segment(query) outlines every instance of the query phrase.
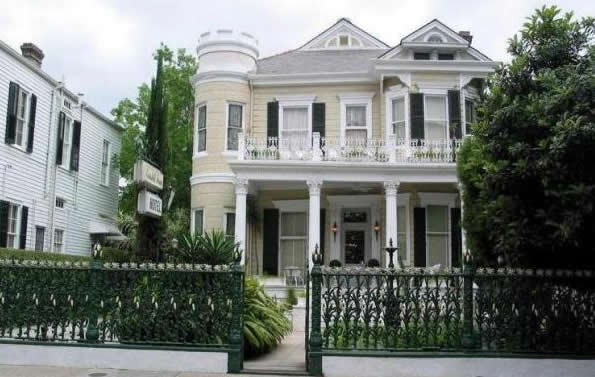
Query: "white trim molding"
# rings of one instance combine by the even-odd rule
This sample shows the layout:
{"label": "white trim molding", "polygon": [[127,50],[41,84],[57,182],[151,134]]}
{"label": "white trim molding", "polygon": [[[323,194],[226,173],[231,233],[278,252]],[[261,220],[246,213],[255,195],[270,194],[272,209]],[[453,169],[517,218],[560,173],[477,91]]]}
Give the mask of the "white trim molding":
{"label": "white trim molding", "polygon": [[373,127],[372,120],[372,100],[376,93],[374,92],[355,92],[353,93],[342,93],[337,96],[340,103],[340,114],[341,140],[345,140],[347,128],[346,125],[346,110],[348,105],[358,105],[366,107],[366,125],[367,137],[368,139],[372,137],[372,131]]}
{"label": "white trim molding", "polygon": [[444,206],[455,207],[455,203],[458,195],[458,193],[445,193],[423,192],[419,192],[418,195],[421,207],[425,207],[429,205],[440,205]]}
{"label": "white trim molding", "polygon": [[206,183],[223,183],[236,184],[236,175],[233,173],[202,173],[195,175],[191,176],[190,181],[190,185],[196,185]]}

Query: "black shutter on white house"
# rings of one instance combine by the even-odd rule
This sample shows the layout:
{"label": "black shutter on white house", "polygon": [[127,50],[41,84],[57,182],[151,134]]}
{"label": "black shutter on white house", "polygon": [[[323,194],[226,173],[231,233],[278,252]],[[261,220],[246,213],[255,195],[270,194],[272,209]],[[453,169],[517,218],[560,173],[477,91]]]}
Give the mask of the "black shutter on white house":
{"label": "black shutter on white house", "polygon": [[461,267],[462,249],[462,240],[461,217],[461,208],[451,208],[451,267]]}
{"label": "black shutter on white house", "polygon": [[411,132],[411,139],[424,139],[424,101],[422,93],[410,93],[410,110]]}
{"label": "black shutter on white house", "polygon": [[22,205],[21,210],[21,218],[19,246],[20,249],[25,249],[26,247],[27,232],[28,218],[28,207]]}
{"label": "black shutter on white house", "polygon": [[65,127],[66,117],[64,113],[60,112],[59,116],[58,125],[57,139],[56,156],[56,164],[58,165],[62,165],[63,146]]}
{"label": "black shutter on white house", "polygon": [[265,230],[263,233],[263,274],[278,275],[279,241],[279,209],[264,209],[263,224],[263,229]]}
{"label": "black shutter on white house", "polygon": [[325,136],[325,103],[314,103],[312,110],[312,133],[318,132],[321,138]]}
{"label": "black shutter on white house", "polygon": [[7,116],[5,134],[5,144],[14,144],[16,137],[17,110],[17,97],[19,86],[15,82],[10,82],[9,87],[9,91],[7,112]]}
{"label": "black shutter on white house", "polygon": [[0,201],[0,248],[4,248],[7,246],[8,226],[9,206],[9,202],[5,201]]}
{"label": "black shutter on white house", "polygon": [[36,116],[36,110],[37,98],[35,94],[31,94],[30,102],[29,115],[29,125],[27,145],[26,149],[27,153],[32,153],[33,149],[34,141],[34,136]]}
{"label": "black shutter on white house", "polygon": [[426,267],[426,212],[425,208],[414,208],[414,267]]}
{"label": "black shutter on white house", "polygon": [[451,139],[454,138],[458,139],[462,138],[461,114],[460,97],[460,90],[449,90],[448,93],[449,122],[449,135]]}
{"label": "black shutter on white house", "polygon": [[267,107],[267,137],[279,137],[279,103],[276,101],[272,102],[268,102]]}
{"label": "black shutter on white house", "polygon": [[79,171],[80,149],[81,126],[81,122],[77,121],[74,121],[73,126],[73,135],[71,151],[70,160],[70,170],[75,171]]}
{"label": "black shutter on white house", "polygon": [[[326,211],[323,207],[320,211],[320,243],[319,248],[323,263],[324,265],[325,247],[325,236],[326,224],[325,226],[326,218]],[[310,260],[308,260],[308,264],[314,263]],[[309,255],[309,253],[306,254]]]}

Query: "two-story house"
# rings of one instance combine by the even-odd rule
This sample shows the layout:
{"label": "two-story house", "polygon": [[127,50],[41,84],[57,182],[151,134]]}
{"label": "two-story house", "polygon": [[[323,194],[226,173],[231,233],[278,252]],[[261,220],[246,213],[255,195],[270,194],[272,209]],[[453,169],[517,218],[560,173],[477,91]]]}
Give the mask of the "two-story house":
{"label": "two-story house", "polygon": [[249,271],[260,274],[299,277],[316,245],[323,251],[325,264],[335,260],[343,265],[386,264],[385,248],[392,240],[404,265],[449,267],[460,265],[464,239],[460,226],[462,206],[455,164],[457,151],[475,118],[474,105],[483,81],[497,64],[472,46],[472,35],[468,32],[457,32],[435,19],[404,37],[397,46],[390,46],[355,25],[348,19],[343,18],[298,48],[259,60],[258,42],[251,34],[227,30],[218,30],[202,34],[197,48],[201,69],[192,79],[195,90],[196,114],[192,185],[192,228],[197,231],[221,228],[243,246]]}
{"label": "two-story house", "polygon": [[90,253],[94,242],[108,235],[119,234],[115,222],[118,206],[118,170],[113,162],[120,149],[121,128],[65,87],[63,82],[55,80],[41,69],[44,53],[31,43],[21,45],[22,55],[0,40],[0,109],[6,113],[0,117],[0,134],[3,138],[0,144],[0,248],[26,249],[85,255]]}

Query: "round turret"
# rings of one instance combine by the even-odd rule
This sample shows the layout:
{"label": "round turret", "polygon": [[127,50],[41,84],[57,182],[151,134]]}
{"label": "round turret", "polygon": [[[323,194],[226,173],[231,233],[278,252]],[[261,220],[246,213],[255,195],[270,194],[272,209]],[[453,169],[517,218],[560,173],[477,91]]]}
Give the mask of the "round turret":
{"label": "round turret", "polygon": [[198,43],[197,52],[200,63],[200,73],[215,72],[231,72],[244,74],[255,69],[256,59],[259,57],[258,40],[248,33],[234,31],[227,29],[218,29],[220,30],[206,32],[201,35]]}

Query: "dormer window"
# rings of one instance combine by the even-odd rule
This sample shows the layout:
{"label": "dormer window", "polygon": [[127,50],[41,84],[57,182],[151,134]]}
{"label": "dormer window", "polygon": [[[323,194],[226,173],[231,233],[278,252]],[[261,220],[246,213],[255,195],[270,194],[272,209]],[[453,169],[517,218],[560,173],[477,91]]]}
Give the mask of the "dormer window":
{"label": "dormer window", "polygon": [[348,35],[344,35],[339,37],[339,44],[341,47],[345,47],[349,46],[349,37]]}
{"label": "dormer window", "polygon": [[336,37],[329,39],[326,44],[326,48],[348,48],[361,47],[362,43],[359,39],[354,37],[350,34],[341,34]]}
{"label": "dormer window", "polygon": [[438,36],[433,36],[428,39],[428,42],[433,43],[442,43],[441,37],[440,39]]}

